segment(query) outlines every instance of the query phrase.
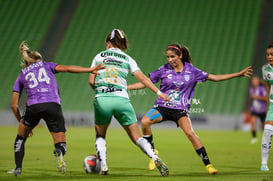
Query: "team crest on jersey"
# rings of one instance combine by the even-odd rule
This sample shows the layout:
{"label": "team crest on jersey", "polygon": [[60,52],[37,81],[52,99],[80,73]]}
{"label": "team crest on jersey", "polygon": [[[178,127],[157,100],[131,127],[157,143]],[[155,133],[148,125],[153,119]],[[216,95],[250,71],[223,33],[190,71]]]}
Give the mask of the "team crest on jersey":
{"label": "team crest on jersey", "polygon": [[168,79],[172,79],[172,74],[168,74],[167,77]]}
{"label": "team crest on jersey", "polygon": [[183,82],[177,81],[173,81],[173,85],[174,83],[176,87],[179,87],[185,83]]}
{"label": "team crest on jersey", "polygon": [[191,80],[190,79],[190,75],[184,75],[184,79],[187,81]]}

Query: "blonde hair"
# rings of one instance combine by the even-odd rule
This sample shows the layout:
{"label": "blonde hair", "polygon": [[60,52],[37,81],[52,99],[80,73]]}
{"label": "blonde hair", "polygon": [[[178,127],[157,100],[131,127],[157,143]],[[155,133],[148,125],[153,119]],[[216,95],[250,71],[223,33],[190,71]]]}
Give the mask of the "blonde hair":
{"label": "blonde hair", "polygon": [[37,60],[42,60],[42,56],[39,52],[35,51],[30,51],[29,47],[28,46],[24,40],[20,45],[19,48],[20,53],[23,59],[22,63],[21,61],[21,66],[25,68],[26,67],[32,64],[37,62]]}
{"label": "blonde hair", "polygon": [[124,31],[118,29],[114,29],[113,31],[108,34],[106,38],[106,42],[111,42],[113,46],[114,46],[124,51],[129,48],[129,43],[127,38],[124,32]]}

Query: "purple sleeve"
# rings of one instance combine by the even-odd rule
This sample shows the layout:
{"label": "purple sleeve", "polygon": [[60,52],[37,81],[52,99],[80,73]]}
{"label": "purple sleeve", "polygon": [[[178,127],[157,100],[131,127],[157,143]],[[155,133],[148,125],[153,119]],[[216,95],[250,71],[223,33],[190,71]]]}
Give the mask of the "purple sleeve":
{"label": "purple sleeve", "polygon": [[55,67],[59,64],[57,64],[53,62],[48,62],[46,63],[45,63],[55,75],[57,73],[59,72],[56,72]]}
{"label": "purple sleeve", "polygon": [[150,73],[149,74],[150,80],[151,78],[152,83],[157,83],[161,78],[163,67],[160,67],[160,68]]}
{"label": "purple sleeve", "polygon": [[17,92],[21,94],[21,93],[23,89],[23,85],[20,80],[20,77],[21,73],[17,78],[14,84],[13,91],[13,92]]}
{"label": "purple sleeve", "polygon": [[202,82],[206,81],[209,74],[206,72],[202,71],[195,67],[194,66],[194,70],[196,81],[201,82]]}

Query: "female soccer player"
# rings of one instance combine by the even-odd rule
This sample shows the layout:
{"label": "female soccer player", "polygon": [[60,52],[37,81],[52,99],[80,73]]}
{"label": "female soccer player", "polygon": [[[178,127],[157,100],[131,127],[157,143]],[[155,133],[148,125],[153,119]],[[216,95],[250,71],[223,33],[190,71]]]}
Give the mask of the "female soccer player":
{"label": "female soccer player", "polygon": [[[151,125],[157,123],[167,120],[172,120],[182,129],[192,144],[197,153],[204,163],[209,174],[215,174],[218,172],[210,162],[205,149],[199,138],[195,133],[192,127],[188,112],[191,105],[191,102],[196,84],[207,80],[216,81],[220,81],[243,76],[250,77],[252,69],[249,66],[240,72],[231,74],[214,75],[204,72],[198,69],[191,64],[191,57],[189,51],[186,46],[181,46],[178,44],[170,44],[165,51],[168,63],[162,66],[157,70],[149,74],[151,81],[154,83],[161,81],[160,87],[160,91],[166,94],[170,97],[170,102],[166,102],[159,97],[154,104],[154,106],[142,119],[141,123],[143,135],[151,144],[154,149]],[[141,82],[127,86],[128,89],[140,89],[146,87]],[[152,164],[148,164],[151,171],[153,168]]]}
{"label": "female soccer player", "polygon": [[[54,74],[60,72],[83,73],[89,73],[98,74],[98,70],[105,68],[102,64],[100,64],[92,68],[88,68],[76,66],[69,66],[61,65],[51,62],[44,62],[40,53],[36,51],[30,51],[26,43],[22,42],[19,48],[21,54],[23,58],[22,66],[24,67],[21,71],[14,85],[11,103],[11,108],[15,117],[19,123],[18,133],[14,144],[15,160],[16,168],[9,171],[8,173],[16,175],[22,173],[22,163],[24,156],[25,144],[27,137],[33,135],[32,130],[39,122],[43,117],[51,134],[55,145],[54,155],[55,155],[59,172],[65,173],[66,169],[66,165],[63,159],[67,149],[66,145],[65,124],[60,102],[59,91],[57,81]],[[27,96],[26,108],[24,116],[22,117],[18,108],[18,103],[23,89],[25,89]]]}
{"label": "female soccer player", "polygon": [[169,170],[162,160],[155,154],[150,144],[146,139],[142,138],[137,123],[136,115],[128,97],[126,80],[129,72],[131,72],[137,79],[154,92],[164,101],[168,101],[169,97],[165,94],[161,93],[152,83],[140,70],[135,61],[128,55],[124,52],[128,47],[128,41],[124,32],[118,29],[115,29],[106,36],[106,50],[101,52],[94,57],[91,67],[92,67],[102,62],[105,64],[106,69],[100,71],[101,75],[96,75],[90,74],[89,82],[92,88],[95,90],[96,94],[94,102],[95,118],[95,123],[96,139],[95,144],[98,156],[101,162],[101,169],[100,174],[105,176],[108,172],[108,169],[106,161],[106,142],[105,138],[108,127],[111,121],[113,115],[123,127],[132,141],[147,155],[152,159],[162,176],[168,176]]}
{"label": "female soccer player", "polygon": [[251,144],[253,144],[257,142],[256,133],[256,122],[258,116],[262,124],[261,125],[262,129],[263,129],[266,115],[267,103],[267,99],[268,99],[266,90],[264,86],[261,82],[259,78],[257,76],[253,76],[251,80],[251,86],[249,90],[249,91],[251,102],[250,110],[251,114],[251,127],[252,137]]}
{"label": "female soccer player", "polygon": [[269,169],[267,165],[269,153],[271,147],[271,143],[273,134],[273,43],[269,45],[268,46],[266,52],[266,57],[267,61],[269,62],[262,67],[263,78],[267,83],[267,89],[269,104],[269,108],[268,108],[266,117],[265,122],[264,130],[262,139],[261,152],[261,166],[260,170],[263,171],[269,171]]}

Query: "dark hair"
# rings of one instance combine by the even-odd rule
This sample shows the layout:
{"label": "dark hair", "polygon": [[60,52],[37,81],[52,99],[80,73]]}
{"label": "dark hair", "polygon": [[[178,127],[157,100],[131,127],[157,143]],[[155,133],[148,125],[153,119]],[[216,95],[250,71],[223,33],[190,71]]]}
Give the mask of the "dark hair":
{"label": "dark hair", "polygon": [[273,48],[273,43],[272,43],[270,44],[269,44],[267,48]]}
{"label": "dark hair", "polygon": [[129,43],[127,38],[124,32],[123,31],[118,29],[114,29],[113,31],[108,34],[106,38],[106,42],[111,42],[113,46],[118,48],[124,51],[129,47]]}
{"label": "dark hair", "polygon": [[176,43],[174,44],[172,44],[168,45],[168,46],[166,50],[167,52],[167,50],[171,50],[176,53],[179,57],[182,53],[182,59],[181,57],[182,62],[185,62],[192,63],[192,59],[190,55],[189,49],[185,46],[182,46]]}

